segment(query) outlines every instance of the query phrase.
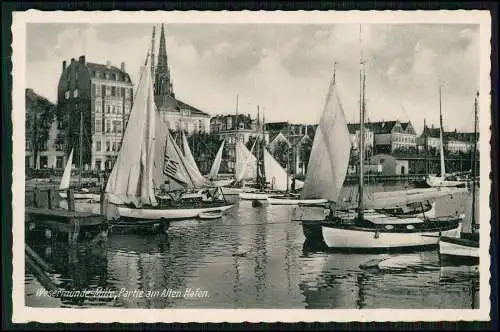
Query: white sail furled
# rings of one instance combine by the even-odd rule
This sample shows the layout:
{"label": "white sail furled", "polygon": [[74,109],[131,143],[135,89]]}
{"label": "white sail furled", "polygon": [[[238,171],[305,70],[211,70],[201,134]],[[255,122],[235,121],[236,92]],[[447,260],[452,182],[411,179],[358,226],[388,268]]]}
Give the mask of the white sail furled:
{"label": "white sail furled", "polygon": [[334,79],[333,78],[330,84],[321,118],[314,138],[309,161],[307,169],[307,173],[302,193],[300,197],[304,199],[315,198],[322,198],[327,199],[333,202],[337,202],[347,171],[351,145],[348,130],[342,105],[338,96]]}
{"label": "white sail furled", "polygon": [[64,170],[62,178],[60,184],[59,188],[60,190],[67,189],[69,188],[70,182],[72,165],[73,155],[73,149],[72,149],[68,158],[68,160]]}
{"label": "white sail furled", "polygon": [[218,174],[220,168],[225,141],[223,141],[216,155],[213,163],[208,177],[212,180],[216,178]]}
{"label": "white sail furled", "polygon": [[106,192],[111,203],[118,204],[131,203],[138,207],[145,205],[157,205],[153,188],[153,168],[155,153],[155,141],[157,113],[154,101],[154,94],[148,55],[147,63],[142,67],[141,75],[129,119],[131,125],[127,126],[123,138],[123,142],[106,187]]}
{"label": "white sail furled", "polygon": [[[256,180],[257,174],[257,160],[255,156],[246,147],[241,141],[237,141],[236,146],[236,157],[235,172],[236,180],[238,181],[252,179]],[[252,151],[255,146],[255,141],[252,147]]]}

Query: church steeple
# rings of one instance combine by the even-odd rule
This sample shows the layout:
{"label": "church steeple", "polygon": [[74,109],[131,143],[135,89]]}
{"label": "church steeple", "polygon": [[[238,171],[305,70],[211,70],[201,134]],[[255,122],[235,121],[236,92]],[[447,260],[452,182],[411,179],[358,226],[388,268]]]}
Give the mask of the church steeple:
{"label": "church steeple", "polygon": [[164,24],[161,24],[160,43],[155,75],[155,85],[154,83],[155,96],[169,96],[174,97],[175,95],[173,91],[171,79],[170,72],[168,65],[168,61],[166,49],[166,44],[164,28]]}

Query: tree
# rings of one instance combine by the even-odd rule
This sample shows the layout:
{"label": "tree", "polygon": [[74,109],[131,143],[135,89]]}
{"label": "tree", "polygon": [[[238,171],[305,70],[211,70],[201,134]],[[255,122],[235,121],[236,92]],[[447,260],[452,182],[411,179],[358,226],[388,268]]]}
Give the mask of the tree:
{"label": "tree", "polygon": [[290,147],[287,142],[283,141],[278,141],[275,147],[273,154],[274,158],[278,161],[283,168],[286,168],[288,164],[289,159],[287,158],[290,158],[290,162],[292,162],[291,148]]}
{"label": "tree", "polygon": [[56,109],[55,105],[46,99],[38,95],[32,89],[26,89],[25,93],[26,103],[26,113],[25,126],[26,130],[25,137],[32,152],[34,157],[35,167],[39,152],[44,148],[48,148],[47,143],[51,126],[55,118],[56,113]]}
{"label": "tree", "polygon": [[188,142],[194,158],[200,171],[204,174],[209,172],[214,159],[222,142],[218,135],[205,133],[194,133],[187,138]]}
{"label": "tree", "polygon": [[308,139],[302,142],[300,146],[299,153],[304,166],[304,175],[307,171],[307,167],[309,160],[312,148],[312,140]]}

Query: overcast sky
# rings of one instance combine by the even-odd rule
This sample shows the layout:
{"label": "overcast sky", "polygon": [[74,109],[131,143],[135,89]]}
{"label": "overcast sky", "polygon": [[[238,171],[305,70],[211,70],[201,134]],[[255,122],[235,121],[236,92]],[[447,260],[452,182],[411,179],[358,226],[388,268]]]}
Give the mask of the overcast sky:
{"label": "overcast sky", "polygon": [[[335,61],[337,70],[336,77],[347,121],[359,121],[359,73],[360,49],[367,60],[367,115],[370,120],[411,120],[419,133],[426,117],[427,123],[439,125],[439,82],[443,83],[443,113],[445,129],[473,130],[473,95],[479,88],[479,25],[417,25],[413,24],[363,25],[360,44],[360,26],[352,24],[320,25],[301,24],[167,24],[166,29],[166,46],[176,97],[211,114],[234,113],[237,92],[240,100],[240,112],[256,114],[257,104],[264,108],[266,121],[289,121],[297,123],[318,123]],[[118,68],[123,60],[134,83],[138,82],[138,74],[151,43],[152,24],[67,24],[29,23],[27,29],[27,87],[55,102],[58,82],[63,61],[85,54],[88,62],[104,63],[108,60]],[[159,28],[157,24],[156,51],[158,52]]]}

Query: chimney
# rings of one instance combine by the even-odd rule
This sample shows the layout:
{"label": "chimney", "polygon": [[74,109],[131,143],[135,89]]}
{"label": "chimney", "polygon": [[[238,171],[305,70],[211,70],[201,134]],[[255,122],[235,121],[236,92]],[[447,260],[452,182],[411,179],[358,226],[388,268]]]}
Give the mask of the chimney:
{"label": "chimney", "polygon": [[120,66],[121,70],[121,71],[125,72],[125,62],[121,62],[121,68]]}
{"label": "chimney", "polygon": [[65,59],[62,63],[62,67],[63,71],[66,69],[66,65],[67,63]]}
{"label": "chimney", "polygon": [[109,70],[111,66],[111,63],[108,59],[106,62],[106,66]]}
{"label": "chimney", "polygon": [[81,55],[79,58],[79,63],[83,64],[84,66],[86,61],[85,56],[85,55]]}

